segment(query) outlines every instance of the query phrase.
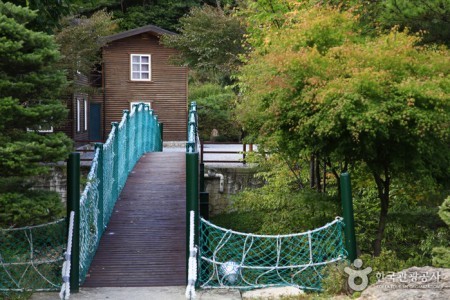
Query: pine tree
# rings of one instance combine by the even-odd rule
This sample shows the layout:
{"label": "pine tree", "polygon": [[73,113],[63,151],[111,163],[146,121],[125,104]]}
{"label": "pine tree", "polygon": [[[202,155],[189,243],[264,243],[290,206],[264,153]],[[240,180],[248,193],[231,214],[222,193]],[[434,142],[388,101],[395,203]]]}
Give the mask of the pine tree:
{"label": "pine tree", "polygon": [[66,77],[64,72],[56,69],[55,65],[60,57],[59,52],[52,36],[28,29],[28,24],[36,19],[36,12],[8,3],[0,2],[0,227],[28,224],[50,219],[61,209],[60,200],[53,194],[33,190],[33,177],[43,174],[49,171],[48,163],[59,161],[65,158],[71,145],[70,141],[63,133],[49,133],[43,134],[41,130],[48,130],[57,126],[68,116],[62,101],[58,97],[66,85]]}

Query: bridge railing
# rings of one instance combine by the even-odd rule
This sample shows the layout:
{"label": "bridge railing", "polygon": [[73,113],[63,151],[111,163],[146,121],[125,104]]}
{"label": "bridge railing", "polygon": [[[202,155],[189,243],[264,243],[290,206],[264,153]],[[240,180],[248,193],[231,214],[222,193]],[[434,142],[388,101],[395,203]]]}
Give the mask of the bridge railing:
{"label": "bridge railing", "polygon": [[350,178],[348,173],[341,174],[341,194],[344,214],[344,218],[339,217],[322,227],[305,232],[273,236],[241,233],[228,229],[221,228],[203,219],[199,220],[199,190],[201,173],[199,165],[199,151],[197,107],[194,101],[190,108],[188,120],[186,155],[186,257],[187,280],[186,299],[195,299],[195,287],[210,288],[240,288],[244,289],[262,287],[291,285],[304,289],[321,290],[322,271],[327,264],[331,264],[346,258],[352,261],[356,258],[356,247],[352,203]]}
{"label": "bridge railing", "polygon": [[[77,292],[79,286],[85,279],[103,233],[111,216],[116,202],[125,184],[129,174],[141,156],[147,152],[162,151],[161,125],[158,121],[158,118],[147,105],[141,103],[133,106],[132,111],[124,110],[121,123],[113,122],[111,131],[105,143],[96,143],[94,157],[84,190],[79,197],[79,173],[74,175],[74,171],[79,170],[79,153],[73,153],[68,163],[68,211],[75,211],[73,246],[72,251],[70,279],[71,292]],[[75,163],[70,161],[75,159]]]}
{"label": "bridge railing", "polygon": [[198,123],[197,106],[195,102],[191,102],[188,118],[187,138],[186,149],[186,233],[186,264],[188,287],[186,296],[192,295],[191,292],[195,293],[195,281],[194,277],[196,277],[195,260],[194,246],[198,245],[199,227],[199,152],[200,142],[198,132]]}

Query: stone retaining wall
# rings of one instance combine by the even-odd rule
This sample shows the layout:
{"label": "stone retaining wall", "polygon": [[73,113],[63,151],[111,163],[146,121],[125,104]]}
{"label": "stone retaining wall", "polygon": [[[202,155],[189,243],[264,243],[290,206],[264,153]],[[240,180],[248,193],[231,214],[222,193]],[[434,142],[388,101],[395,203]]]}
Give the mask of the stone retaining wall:
{"label": "stone retaining wall", "polygon": [[[205,189],[209,194],[209,214],[212,216],[226,212],[231,208],[232,200],[232,196],[240,192],[247,187],[252,188],[258,187],[262,185],[260,180],[253,177],[256,171],[256,168],[244,167],[209,167],[205,164],[205,174],[209,174],[205,179]],[[220,191],[220,178],[223,174],[223,192]]]}

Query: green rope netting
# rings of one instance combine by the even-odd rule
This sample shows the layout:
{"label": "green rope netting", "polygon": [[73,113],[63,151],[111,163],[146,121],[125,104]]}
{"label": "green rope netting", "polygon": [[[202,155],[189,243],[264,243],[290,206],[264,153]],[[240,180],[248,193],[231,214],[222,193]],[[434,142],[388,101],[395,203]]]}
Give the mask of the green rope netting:
{"label": "green rope netting", "polygon": [[61,268],[64,259],[63,255],[66,247],[66,221],[63,219],[58,221],[37,226],[9,229],[0,229],[0,292],[4,293],[12,291],[50,291],[59,290],[61,286]]}
{"label": "green rope netting", "polygon": [[162,144],[158,119],[148,107],[142,103],[133,106],[131,113],[124,112],[121,122],[112,129],[105,143],[96,148],[87,183],[80,200],[80,283],[83,283],[85,279],[103,233],[113,212],[114,207],[125,184],[129,174],[142,155],[146,152],[162,151]]}
{"label": "green rope netting", "polygon": [[221,288],[226,287],[242,289],[260,288],[274,286],[294,286],[302,289],[321,290],[321,281],[325,266],[345,258],[346,254],[343,243],[343,229],[344,223],[340,217],[320,228],[303,233],[276,236],[241,233],[219,227],[201,218],[199,242],[200,246],[199,263],[199,283],[201,288]]}

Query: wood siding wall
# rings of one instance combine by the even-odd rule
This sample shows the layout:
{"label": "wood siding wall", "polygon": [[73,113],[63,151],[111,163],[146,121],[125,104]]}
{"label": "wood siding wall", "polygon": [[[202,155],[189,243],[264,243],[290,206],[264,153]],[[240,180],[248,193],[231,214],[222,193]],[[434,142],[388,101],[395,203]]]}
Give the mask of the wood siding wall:
{"label": "wood siding wall", "polygon": [[[187,115],[187,68],[169,64],[170,57],[175,54],[175,50],[166,48],[159,44],[159,38],[149,34],[141,34],[112,42],[103,48],[104,101],[106,115],[105,124],[105,134],[109,134],[111,122],[121,120],[123,109],[130,109],[130,102],[151,102],[151,107],[159,117],[159,121],[164,123],[164,140],[171,141],[186,141]],[[131,81],[130,76],[130,54],[151,54],[151,81]],[[101,97],[94,97],[96,102]]]}

